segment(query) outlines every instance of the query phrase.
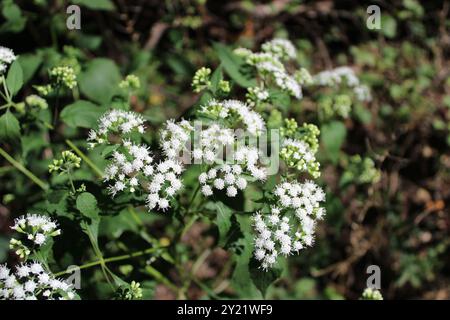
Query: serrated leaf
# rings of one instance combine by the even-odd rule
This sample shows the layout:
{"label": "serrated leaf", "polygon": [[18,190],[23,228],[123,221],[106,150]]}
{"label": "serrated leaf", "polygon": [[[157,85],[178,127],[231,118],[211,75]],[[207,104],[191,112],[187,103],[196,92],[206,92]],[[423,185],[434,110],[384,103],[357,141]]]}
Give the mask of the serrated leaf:
{"label": "serrated leaf", "polygon": [[11,96],[13,96],[19,91],[23,84],[23,72],[19,62],[16,59],[11,65],[8,72],[6,80],[6,83]]}
{"label": "serrated leaf", "polygon": [[20,126],[19,122],[13,114],[12,114],[9,110],[0,117],[0,139],[3,143],[4,141],[13,142],[19,140],[20,136]]}
{"label": "serrated leaf", "polygon": [[93,220],[98,220],[99,216],[99,210],[97,206],[97,201],[95,197],[91,193],[85,192],[84,192],[77,197],[76,202],[76,206],[79,211],[85,216]]}
{"label": "serrated leaf", "polygon": [[79,100],[74,103],[67,106],[62,110],[60,117],[63,122],[72,127],[93,128],[96,124],[101,115],[106,112],[107,108],[98,106],[88,101],[83,100]]}

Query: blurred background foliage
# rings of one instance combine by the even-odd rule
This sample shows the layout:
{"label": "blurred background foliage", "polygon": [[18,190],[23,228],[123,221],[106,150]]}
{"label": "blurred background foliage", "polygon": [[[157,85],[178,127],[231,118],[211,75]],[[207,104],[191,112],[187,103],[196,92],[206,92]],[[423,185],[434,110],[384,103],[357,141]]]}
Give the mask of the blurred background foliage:
{"label": "blurred background foliage", "polygon": [[[141,88],[132,98],[132,109],[145,115],[154,134],[147,139],[154,142],[158,127],[168,118],[179,118],[199,97],[191,91],[190,83],[195,70],[202,66],[216,67],[220,61],[213,47],[214,42],[257,49],[262,42],[273,37],[289,37],[299,49],[298,63],[313,72],[348,64],[371,89],[373,100],[367,105],[354,104],[348,117],[322,117],[330,103],[328,95],[288,103],[284,115],[319,124],[321,128],[320,158],[323,165],[322,183],[327,192],[327,218],[321,225],[315,246],[290,259],[284,269],[282,278],[269,288],[268,298],[291,299],[357,299],[366,285],[366,268],[373,264],[381,267],[382,293],[386,299],[405,298],[450,299],[450,293],[450,210],[450,63],[450,2],[409,0],[387,1],[337,1],[277,0],[273,1],[139,0],[27,0],[21,1],[1,0],[0,44],[14,49],[24,70],[24,80],[28,85],[20,94],[24,96],[31,93],[33,85],[42,84],[48,77],[47,69],[62,64],[73,66],[78,73],[80,95],[102,105],[114,94],[113,87],[125,75],[133,73],[141,79]],[[195,299],[216,294],[238,298],[252,296],[250,292],[235,292],[227,285],[232,272],[230,254],[217,247],[217,228],[198,220],[176,248],[183,267],[191,271],[196,279],[188,288],[187,297]],[[14,217],[24,213],[36,201],[33,197],[33,186],[2,159],[0,193],[0,262],[8,260],[9,227]],[[137,213],[141,223],[135,223],[125,208],[118,220],[103,219],[100,240],[109,257],[132,243],[139,245],[135,232],[141,228],[165,241],[171,222],[167,217]],[[176,297],[170,287],[159,281],[152,268],[134,261],[113,266],[120,275],[142,282],[145,298],[170,299]],[[21,145],[20,158],[33,171],[45,175],[48,161],[32,162],[36,155],[51,159],[46,153],[47,142],[30,135]],[[64,252],[64,241],[59,241],[54,248],[55,264],[62,267],[79,260],[83,253],[84,239],[74,244],[69,225],[65,230],[64,220],[60,223],[75,252]],[[84,296],[101,297],[100,270],[89,270],[89,284],[83,286]],[[370,30],[366,27],[367,7],[373,3],[381,7],[381,30]],[[68,31],[66,9],[72,3],[81,7],[81,30]],[[151,263],[168,277],[177,280],[170,267],[160,260]],[[60,130],[82,144],[83,136],[69,126]],[[87,175],[80,171],[80,179]]]}

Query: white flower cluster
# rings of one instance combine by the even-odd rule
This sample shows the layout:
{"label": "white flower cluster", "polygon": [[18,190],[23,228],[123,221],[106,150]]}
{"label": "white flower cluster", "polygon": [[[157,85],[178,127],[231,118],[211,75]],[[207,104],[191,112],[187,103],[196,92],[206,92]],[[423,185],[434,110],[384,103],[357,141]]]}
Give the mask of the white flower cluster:
{"label": "white flower cluster", "polygon": [[43,246],[49,238],[60,235],[60,231],[57,227],[57,224],[47,216],[32,214],[27,214],[16,219],[14,225],[10,228],[26,236],[26,242],[12,238],[10,241],[10,248],[16,252],[20,257],[25,258],[31,253],[31,248],[34,246]]}
{"label": "white flower cluster", "polygon": [[249,87],[246,96],[246,100],[247,104],[251,107],[254,107],[260,103],[267,101],[269,98],[269,92],[265,89],[261,87]]}
{"label": "white flower cluster", "polygon": [[9,268],[4,265],[0,265],[0,300],[71,300],[75,298],[75,293],[71,285],[61,280],[56,278],[51,274],[45,271],[42,265],[37,262],[17,265],[14,274]]}
{"label": "white flower cluster", "polygon": [[236,197],[238,190],[244,190],[247,186],[247,182],[246,177],[251,177],[255,180],[260,181],[265,180],[267,175],[265,169],[258,166],[259,155],[257,149],[243,146],[239,148],[233,155],[233,162],[236,164],[224,164],[210,170],[199,175],[199,181],[202,187],[201,190],[204,196],[211,196],[213,193],[213,189],[220,190],[226,190],[226,195],[229,197]]}
{"label": "white flower cluster", "polygon": [[327,70],[319,73],[314,76],[314,83],[323,86],[338,86],[343,84],[353,89],[354,94],[359,101],[370,101],[371,97],[370,92],[368,87],[360,83],[359,79],[351,68],[346,66],[342,66],[331,70]]}
{"label": "white flower cluster", "polygon": [[280,59],[286,60],[291,59],[295,59],[297,55],[297,54],[296,50],[294,46],[289,40],[278,38],[276,38],[264,43],[262,46],[262,49],[264,52],[271,53]]}
{"label": "white flower cluster", "polygon": [[6,70],[7,66],[13,62],[16,58],[15,54],[14,54],[13,50],[10,49],[2,46],[0,46],[0,74],[1,74]]}
{"label": "white flower cluster", "polygon": [[[186,119],[176,123],[172,120],[168,120],[165,125],[160,134],[161,140],[161,146],[166,156],[170,159],[175,159],[182,156],[181,151],[187,154],[198,163],[204,162],[211,163],[218,157],[224,146],[230,145],[234,143],[235,135],[232,129],[225,128],[217,123],[213,123],[208,127],[204,129],[198,127],[198,137],[190,134],[194,132],[194,128]],[[193,146],[190,145],[193,141]]]}
{"label": "white flower cluster", "polygon": [[180,154],[180,152],[186,148],[191,139],[191,133],[194,129],[189,121],[183,120],[177,123],[172,119],[165,122],[164,128],[160,132],[160,144],[163,151],[166,156],[171,159],[178,157]]}
{"label": "white flower cluster", "polygon": [[264,215],[258,212],[253,217],[254,225],[257,235],[255,241],[255,250],[254,255],[257,260],[261,261],[261,267],[266,270],[271,267],[276,263],[277,258],[280,254],[286,256],[297,252],[307,246],[311,246],[314,241],[314,237],[316,221],[322,219],[325,213],[325,209],[320,206],[320,202],[324,202],[325,194],[313,181],[306,181],[305,183],[291,182],[283,182],[275,188],[276,203],[271,208],[270,214]]}
{"label": "white flower cluster", "polygon": [[245,59],[246,63],[255,67],[266,83],[272,79],[276,85],[283,90],[287,91],[291,95],[298,99],[302,98],[302,88],[298,81],[288,73],[282,61],[282,60],[295,59],[296,55],[296,50],[290,41],[285,39],[274,39],[268,42],[267,42],[262,45],[262,52],[258,52],[254,53],[247,49],[241,48],[237,48],[234,52]]}
{"label": "white flower cluster", "polygon": [[142,134],[145,130],[143,117],[133,112],[114,109],[105,114],[99,119],[98,124],[98,130],[92,130],[89,132],[88,141],[92,141],[89,146],[93,147],[97,144],[108,143],[108,134],[117,134],[122,137],[131,133],[136,132]]}
{"label": "white flower cluster", "polygon": [[120,148],[113,153],[112,158],[105,170],[105,181],[115,181],[108,188],[109,192],[114,196],[119,192],[126,191],[135,192],[137,188],[142,188],[148,192],[147,201],[147,205],[150,211],[157,206],[164,211],[170,207],[169,199],[182,187],[182,183],[179,177],[183,169],[179,163],[171,159],[168,159],[157,164],[153,164],[153,158],[150,153],[148,146],[135,144],[126,139]]}
{"label": "white flower cluster", "polygon": [[201,112],[207,116],[214,117],[218,120],[223,120],[228,121],[229,126],[234,126],[236,122],[236,118],[242,122],[248,132],[253,135],[257,136],[265,131],[265,123],[260,114],[250,109],[248,105],[238,100],[228,100],[220,101],[212,100],[202,107]]}
{"label": "white flower cluster", "polygon": [[[146,202],[149,210],[157,208],[164,211],[170,208],[170,200],[182,187],[182,182],[180,178],[183,168],[181,164],[173,158],[169,157],[162,159],[159,163],[155,163],[150,151],[150,147],[145,144],[137,144],[123,137],[132,132],[144,133],[144,121],[141,116],[132,112],[128,112],[117,110],[111,110],[99,119],[99,129],[96,131],[92,130],[90,134],[89,140],[104,144],[109,143],[107,139],[107,135],[112,132],[117,134],[122,138],[121,142],[117,144],[116,150],[112,153],[110,161],[105,169],[104,180],[110,182],[108,189],[109,193],[114,197],[118,192],[129,192],[133,193],[137,190],[146,192],[147,196]],[[171,130],[175,137],[179,132],[175,130]]]}

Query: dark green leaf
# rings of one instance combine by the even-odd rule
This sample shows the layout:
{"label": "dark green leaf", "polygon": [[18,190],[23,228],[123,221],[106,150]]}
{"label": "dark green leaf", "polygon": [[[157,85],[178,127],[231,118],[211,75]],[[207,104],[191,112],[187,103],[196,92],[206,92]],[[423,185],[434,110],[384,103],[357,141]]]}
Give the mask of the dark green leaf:
{"label": "dark green leaf", "polygon": [[22,68],[23,74],[23,82],[26,83],[31,79],[41,64],[42,63],[42,59],[41,55],[37,54],[24,54],[19,56],[17,60]]}
{"label": "dark green leaf", "polygon": [[89,62],[85,71],[81,73],[79,81],[79,86],[82,93],[93,101],[101,104],[105,104],[109,103],[112,97],[117,90],[118,85],[121,79],[121,75],[117,66],[112,60],[102,58],[98,58]]}
{"label": "dark green leaf", "polygon": [[260,268],[261,263],[255,259],[253,257],[250,261],[249,268],[250,275],[252,280],[255,285],[260,291],[264,297],[266,293],[268,287],[276,280],[281,276],[281,269],[274,267],[271,268],[266,271]]}
{"label": "dark green leaf", "polygon": [[97,121],[100,117],[108,108],[98,106],[88,101],[83,100],[79,100],[72,104],[65,107],[62,111],[60,116],[62,121],[71,127],[75,127],[92,128],[96,125]]}
{"label": "dark green leaf", "polygon": [[8,110],[7,112],[0,117],[0,138],[2,142],[5,141],[12,142],[17,141],[20,137],[20,126],[18,121],[14,115]]}
{"label": "dark green leaf", "polygon": [[223,247],[226,243],[226,237],[229,230],[231,226],[231,220],[232,210],[221,202],[220,201],[215,203],[215,206],[217,211],[216,222],[217,227],[218,225],[219,233],[219,246]]}
{"label": "dark green leaf", "polygon": [[76,202],[76,206],[79,211],[85,216],[93,220],[97,220],[99,217],[99,210],[97,206],[97,201],[95,197],[90,193],[86,192],[84,192],[77,197]]}
{"label": "dark green leaf", "polygon": [[13,96],[19,91],[23,84],[23,72],[20,63],[16,59],[11,65],[8,72],[6,80],[6,83],[11,96]]}
{"label": "dark green leaf", "polygon": [[243,60],[232,52],[229,48],[222,44],[218,43],[214,43],[213,46],[217,53],[225,70],[229,76],[241,86],[246,88],[247,87],[251,87],[256,85],[256,81],[254,79],[250,79],[245,75],[241,72],[242,68],[245,64]]}

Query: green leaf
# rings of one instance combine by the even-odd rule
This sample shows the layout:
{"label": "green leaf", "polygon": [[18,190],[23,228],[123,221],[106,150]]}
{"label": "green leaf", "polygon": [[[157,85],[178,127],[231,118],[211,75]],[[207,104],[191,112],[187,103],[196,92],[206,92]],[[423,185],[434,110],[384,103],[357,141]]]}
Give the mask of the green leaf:
{"label": "green leaf", "polygon": [[60,116],[62,121],[66,123],[69,126],[73,127],[92,128],[96,125],[97,121],[104,112],[106,112],[107,108],[98,106],[88,101],[83,100],[79,100],[74,103],[67,106],[63,109]]}
{"label": "green leaf", "polygon": [[251,259],[253,250],[253,243],[251,223],[249,217],[238,215],[237,218],[239,224],[232,227],[240,228],[243,236],[236,243],[234,247],[234,253],[233,257],[236,263],[231,279],[231,285],[240,296],[238,297],[249,299],[261,298],[261,294],[253,282],[251,278],[249,267],[249,263]]}
{"label": "green leaf", "polygon": [[110,11],[115,9],[114,3],[110,0],[93,0],[95,1],[89,0],[72,0],[71,3],[81,5],[93,10],[106,10]]}
{"label": "green leaf", "polygon": [[249,270],[251,278],[256,287],[258,288],[264,297],[269,286],[276,280],[281,276],[281,269],[274,267],[271,268],[266,271],[260,268],[260,262],[253,258],[252,258],[249,265]]}
{"label": "green leaf", "polygon": [[389,15],[383,14],[381,18],[381,22],[382,30],[384,35],[389,38],[393,38],[396,36],[397,30],[397,24],[396,19]]}
{"label": "green leaf", "polygon": [[102,58],[98,58],[89,62],[85,71],[80,74],[79,85],[81,91],[84,95],[92,100],[101,104],[105,104],[109,103],[113,95],[118,89],[118,84],[121,79],[121,75],[117,66],[112,60]]}
{"label": "green leaf", "polygon": [[332,162],[337,163],[339,156],[340,149],[346,137],[346,130],[345,126],[342,122],[334,121],[327,124],[324,124],[321,128],[321,140],[325,153],[329,158]]}
{"label": "green leaf", "polygon": [[97,206],[97,201],[95,197],[90,193],[86,192],[84,192],[77,197],[76,202],[76,206],[79,211],[85,216],[93,220],[98,220],[99,218],[99,210]]}
{"label": "green leaf", "polygon": [[1,25],[0,29],[0,33],[7,32],[17,33],[23,30],[25,26],[27,18],[22,15],[21,8],[12,2],[13,1],[9,2],[3,1],[3,5],[2,14],[6,21]]}
{"label": "green leaf", "polygon": [[221,202],[220,201],[215,203],[215,206],[217,211],[216,222],[215,222],[218,227],[219,231],[219,246],[223,247],[226,243],[226,238],[227,234],[230,229],[231,225],[231,220],[232,210]]}
{"label": "green leaf", "polygon": [[241,86],[246,88],[251,87],[256,85],[256,81],[249,78],[241,72],[242,68],[245,64],[243,60],[232,52],[229,48],[222,44],[218,43],[214,43],[213,46],[216,51],[225,70],[230,77],[237,83]]}
{"label": "green leaf", "polygon": [[17,141],[20,137],[20,127],[19,122],[13,114],[8,110],[7,112],[0,117],[0,138],[2,142],[4,141],[13,142]]}
{"label": "green leaf", "polygon": [[218,90],[220,81],[223,80],[223,75],[222,68],[220,65],[213,73],[211,77],[211,90],[215,95]]}
{"label": "green leaf", "polygon": [[364,124],[368,124],[370,123],[372,119],[372,115],[370,111],[363,106],[359,104],[358,104],[354,107],[354,111],[355,115],[359,121],[360,121]]}
{"label": "green leaf", "polygon": [[6,80],[6,83],[11,96],[13,96],[19,91],[23,84],[23,72],[21,67],[19,61],[15,60],[12,64],[9,69]]}
{"label": "green leaf", "polygon": [[26,83],[31,79],[39,67],[42,63],[42,56],[38,54],[24,54],[19,56],[17,60],[22,68],[23,74],[23,82]]}
{"label": "green leaf", "polygon": [[283,91],[275,89],[271,89],[270,91],[269,89],[269,96],[272,103],[277,109],[281,109],[283,111],[287,112],[289,109],[291,101],[290,96],[289,94]]}

